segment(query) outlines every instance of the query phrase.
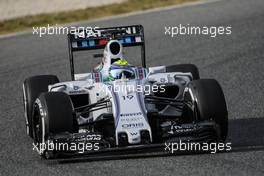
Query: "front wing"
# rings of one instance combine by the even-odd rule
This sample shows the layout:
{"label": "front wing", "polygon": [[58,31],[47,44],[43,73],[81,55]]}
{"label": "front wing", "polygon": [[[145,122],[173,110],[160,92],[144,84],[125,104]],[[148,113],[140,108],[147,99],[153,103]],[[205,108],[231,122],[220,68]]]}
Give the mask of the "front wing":
{"label": "front wing", "polygon": [[[54,145],[59,143],[71,145],[75,144],[75,146],[82,144],[89,144],[90,148],[87,150],[68,150],[70,149],[58,150],[54,149],[50,151],[45,151],[45,157],[49,159],[55,158],[61,161],[71,161],[83,159],[86,160],[109,159],[116,159],[126,157],[136,157],[140,155],[144,155],[148,156],[151,152],[160,155],[167,155],[171,152],[168,147],[169,144],[182,142],[189,143],[193,142],[198,143],[203,143],[218,142],[218,128],[215,122],[198,122],[200,123],[184,125],[188,128],[177,128],[172,131],[170,131],[167,135],[163,136],[163,140],[156,143],[126,146],[124,147],[111,147],[108,142],[103,139],[103,137],[99,134],[87,132],[83,133],[76,133],[72,134],[68,133],[51,136],[48,141],[53,143]],[[195,153],[199,153],[203,151],[176,151],[177,154]]]}

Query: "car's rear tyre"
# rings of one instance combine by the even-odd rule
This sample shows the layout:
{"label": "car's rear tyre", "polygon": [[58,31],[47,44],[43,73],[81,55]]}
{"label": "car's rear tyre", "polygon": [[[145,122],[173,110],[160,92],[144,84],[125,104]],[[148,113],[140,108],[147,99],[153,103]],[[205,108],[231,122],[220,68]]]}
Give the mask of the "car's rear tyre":
{"label": "car's rear tyre", "polygon": [[28,135],[33,138],[32,120],[33,116],[33,105],[38,96],[43,92],[47,92],[48,90],[48,86],[59,82],[59,79],[56,77],[58,76],[50,75],[39,75],[41,76],[36,76],[27,78],[24,82],[23,85],[23,91],[24,109],[26,121],[26,130]]}
{"label": "car's rear tyre", "polygon": [[194,105],[197,110],[196,113],[197,117],[197,120],[214,120],[219,127],[220,131],[220,135],[219,136],[221,141],[225,141],[228,131],[228,113],[225,98],[222,89],[220,85],[216,80],[212,79],[201,79],[199,80],[191,81],[188,85],[188,89],[185,89],[184,98],[186,100],[192,99]]}
{"label": "car's rear tyre", "polygon": [[197,80],[200,79],[199,72],[198,68],[193,64],[180,64],[178,65],[174,65],[166,66],[166,72],[176,72],[191,73],[193,78],[193,80]]}
{"label": "car's rear tyre", "polygon": [[[78,132],[77,120],[74,113],[74,109],[70,97],[66,94],[62,92],[50,92],[46,93],[42,93],[36,100],[34,107],[34,116],[33,120],[34,136],[34,141],[39,144],[41,143],[43,144],[49,139],[50,135],[66,132],[73,133]],[[42,155],[45,155],[45,151],[38,152]]]}

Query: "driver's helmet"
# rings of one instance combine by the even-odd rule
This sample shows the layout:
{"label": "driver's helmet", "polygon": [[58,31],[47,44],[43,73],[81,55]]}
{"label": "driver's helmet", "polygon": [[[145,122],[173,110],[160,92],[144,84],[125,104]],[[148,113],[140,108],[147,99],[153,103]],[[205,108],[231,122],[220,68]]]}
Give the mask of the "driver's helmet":
{"label": "driver's helmet", "polygon": [[124,59],[118,59],[118,60],[112,63],[109,69],[109,73],[107,78],[108,80],[112,80],[124,78],[131,79],[134,77],[134,71],[131,65]]}

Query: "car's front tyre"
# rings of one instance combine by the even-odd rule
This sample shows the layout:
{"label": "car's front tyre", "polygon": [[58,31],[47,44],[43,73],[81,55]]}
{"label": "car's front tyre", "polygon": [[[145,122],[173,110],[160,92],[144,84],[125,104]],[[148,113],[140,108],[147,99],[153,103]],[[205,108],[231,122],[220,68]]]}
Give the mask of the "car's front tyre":
{"label": "car's front tyre", "polygon": [[[48,140],[50,135],[55,134],[66,132],[73,133],[78,132],[77,121],[75,117],[74,110],[70,97],[66,94],[62,92],[48,92],[46,93],[42,93],[36,100],[34,107],[33,130],[34,128],[34,140],[36,144],[41,145],[39,144],[45,145],[47,140]],[[45,157],[47,150],[39,150],[39,154]],[[51,152],[53,151],[48,151]]]}
{"label": "car's front tyre", "polygon": [[50,75],[38,75],[40,76],[35,76],[27,78],[24,82],[23,85],[23,96],[24,108],[26,123],[26,130],[28,135],[33,138],[32,120],[33,116],[33,106],[35,101],[40,94],[40,93],[49,91],[48,90],[48,86],[59,82],[59,79],[56,77],[58,76]]}
{"label": "car's front tyre", "polygon": [[223,91],[220,85],[216,80],[212,79],[202,79],[198,80],[195,80],[190,82],[185,90],[184,95],[185,102],[186,101],[192,101],[192,103],[195,107],[196,120],[200,121],[207,120],[213,120],[218,125],[220,130],[220,134],[219,135],[220,141],[225,141],[226,138],[228,133],[228,114],[227,107]]}

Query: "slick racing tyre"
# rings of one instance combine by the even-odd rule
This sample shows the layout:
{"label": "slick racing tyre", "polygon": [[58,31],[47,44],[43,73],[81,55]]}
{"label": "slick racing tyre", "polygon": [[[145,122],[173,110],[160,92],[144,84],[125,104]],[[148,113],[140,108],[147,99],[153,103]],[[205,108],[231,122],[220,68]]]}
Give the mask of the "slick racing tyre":
{"label": "slick racing tyre", "polygon": [[[73,133],[78,132],[77,121],[74,114],[74,109],[70,97],[66,94],[62,92],[48,92],[46,93],[42,93],[36,100],[34,107],[34,116],[33,120],[34,138],[35,143],[40,144],[44,144],[48,140],[50,135],[65,132]],[[39,154],[47,158],[45,151],[39,150]]]}
{"label": "slick racing tyre", "polygon": [[191,73],[193,78],[193,80],[197,80],[200,79],[199,72],[198,68],[193,64],[180,64],[178,65],[174,65],[166,66],[166,72],[176,72]]}
{"label": "slick racing tyre", "polygon": [[216,80],[212,79],[201,79],[199,80],[191,81],[188,85],[186,89],[185,88],[184,97],[185,101],[189,101],[191,99],[192,103],[194,104],[196,108],[197,120],[214,120],[219,127],[220,131],[220,141],[225,141],[228,131],[228,113],[225,98],[222,89],[220,85]]}
{"label": "slick racing tyre", "polygon": [[33,105],[37,97],[43,92],[47,92],[48,90],[48,86],[59,82],[58,78],[56,76],[52,75],[39,75],[41,76],[36,76],[30,77],[25,80],[23,84],[23,91],[24,109],[26,121],[26,126],[27,134],[31,137],[33,138],[32,122],[33,114]]}

